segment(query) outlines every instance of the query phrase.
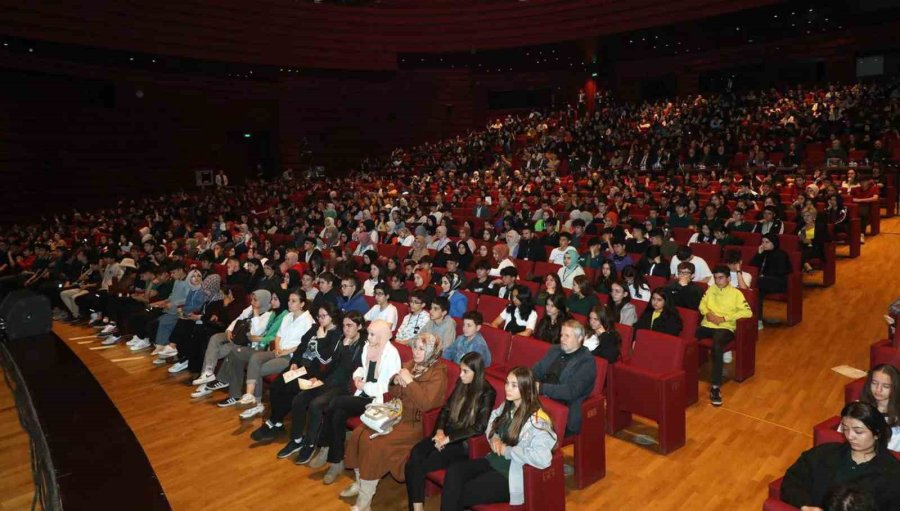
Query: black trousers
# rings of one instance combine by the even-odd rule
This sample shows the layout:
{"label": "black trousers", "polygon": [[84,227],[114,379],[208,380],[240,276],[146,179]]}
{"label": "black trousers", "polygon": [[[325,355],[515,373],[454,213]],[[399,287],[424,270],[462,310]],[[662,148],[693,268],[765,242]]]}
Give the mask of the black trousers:
{"label": "black trousers", "polygon": [[146,311],[146,304],[133,299],[129,297],[110,297],[108,304],[108,315],[111,321],[117,322],[120,332],[134,333],[128,326],[132,317]]}
{"label": "black trousers", "polygon": [[877,203],[859,203],[858,209],[860,220],[860,232],[865,235],[866,229],[869,224],[870,219],[871,215],[871,210],[872,204],[879,204]]}
{"label": "black trousers", "polygon": [[451,465],[468,459],[468,452],[467,445],[465,440],[447,444],[441,452],[436,449],[431,438],[425,438],[413,447],[405,467],[405,473],[409,510],[413,510],[413,503],[424,503],[425,497],[426,474],[435,470],[445,469]]}
{"label": "black trousers", "polygon": [[269,420],[274,423],[283,422],[288,414],[292,414],[291,438],[297,440],[304,437],[307,443],[316,445],[326,410],[331,400],[337,396],[348,394],[344,389],[326,385],[303,391],[299,387],[296,380],[285,384],[282,378],[278,378],[270,387],[270,398],[272,410]]}
{"label": "black trousers", "polygon": [[441,496],[441,511],[461,511],[477,504],[509,502],[509,483],[507,477],[494,469],[484,457],[480,459],[463,461],[452,465],[447,469]]}
{"label": "black trousers", "polygon": [[766,294],[774,294],[786,292],[787,284],[786,279],[781,277],[759,276],[756,283],[759,290],[758,310],[757,313],[759,320],[763,319],[763,309],[764,299]]}
{"label": "black trousers", "polygon": [[75,299],[75,303],[79,308],[79,316],[85,316],[95,312],[103,312],[105,309],[105,305],[108,298],[108,294],[106,291],[98,290],[80,296]]}
{"label": "black trousers", "polygon": [[157,318],[162,314],[157,308],[149,312],[142,308],[142,309],[131,314],[128,318],[123,332],[134,335],[143,339],[154,339],[158,323]]}
{"label": "black trousers", "polygon": [[194,344],[192,335],[196,326],[195,320],[185,319],[178,319],[170,338],[170,342],[174,342],[178,350],[178,360],[181,361],[187,360],[187,353],[197,350]]}
{"label": "black trousers", "polygon": [[191,338],[190,342],[184,344],[184,352],[182,352],[182,346],[178,346],[179,354],[189,361],[188,370],[191,373],[200,373],[204,362],[205,353],[211,337],[224,331],[224,327],[215,326],[207,324],[195,325],[191,333]]}
{"label": "black trousers", "polygon": [[734,339],[735,335],[732,331],[722,328],[712,328],[701,326],[696,329],[695,337],[699,340],[707,338],[711,338],[713,342],[711,358],[712,366],[711,383],[715,386],[721,386],[723,378],[723,359],[725,346]]}
{"label": "black trousers", "polygon": [[327,462],[332,463],[338,463],[343,461],[345,449],[346,422],[348,418],[361,416],[365,411],[366,405],[372,402],[372,398],[348,395],[337,395],[328,404],[327,416],[317,443],[321,447],[329,447]]}

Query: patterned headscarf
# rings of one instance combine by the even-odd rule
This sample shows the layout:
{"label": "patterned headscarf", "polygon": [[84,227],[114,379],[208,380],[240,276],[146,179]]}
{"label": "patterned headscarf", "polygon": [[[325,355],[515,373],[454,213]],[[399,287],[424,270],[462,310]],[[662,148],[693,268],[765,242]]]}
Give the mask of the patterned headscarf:
{"label": "patterned headscarf", "polygon": [[436,363],[440,361],[442,355],[443,347],[440,338],[430,333],[420,334],[415,342],[423,342],[424,346],[425,356],[422,363],[415,363],[412,372],[413,378],[417,378],[425,373]]}
{"label": "patterned headscarf", "polygon": [[206,301],[210,302],[224,299],[224,296],[221,290],[221,277],[217,274],[213,273],[206,277],[201,284],[201,287]]}
{"label": "patterned headscarf", "polygon": [[444,274],[443,278],[446,278],[450,284],[450,289],[448,294],[452,294],[454,291],[458,290],[462,283],[462,280],[458,273],[454,272],[448,272]]}

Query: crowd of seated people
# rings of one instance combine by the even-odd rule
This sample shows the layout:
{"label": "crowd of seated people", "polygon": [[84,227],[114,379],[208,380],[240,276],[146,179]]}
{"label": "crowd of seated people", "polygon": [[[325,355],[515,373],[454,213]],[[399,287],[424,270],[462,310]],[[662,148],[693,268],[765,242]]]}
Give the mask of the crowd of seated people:
{"label": "crowd of seated people", "polygon": [[[0,234],[0,287],[27,287],[51,300],[57,319],[96,326],[105,344],[122,343],[135,352],[151,349],[153,364],[192,374],[196,400],[227,390],[219,407],[243,406],[242,419],[271,414],[251,438],[270,442],[283,432],[288,414],[292,417],[290,437],[278,456],[319,468],[329,465],[324,482],[331,485],[347,468],[354,468],[357,481],[341,495],[357,497],[357,508],[367,509],[383,474],[408,479],[411,504],[421,504],[421,475],[403,467],[411,450],[416,467],[447,466],[446,509],[466,508],[479,500],[521,502],[522,465],[545,466],[555,438],[537,395],[568,405],[567,434],[579,433],[580,403],[593,388],[594,356],[615,363],[630,354],[640,329],[678,336],[686,328],[676,307],[699,311],[696,339],[712,339],[710,404],[721,406],[723,373],[739,320],[755,316],[762,328],[763,297],[784,292],[793,267],[781,236],[797,233],[803,270],[810,272],[847,212],[843,201],[855,201],[864,227],[889,183],[882,169],[898,139],[896,121],[900,108],[888,85],[858,84],[817,90],[796,89],[681,99],[638,106],[609,100],[587,118],[570,111],[501,119],[488,129],[367,160],[349,177],[323,181],[249,182],[231,189],[125,201],[113,208],[56,215],[35,225],[6,227]],[[481,332],[484,323],[513,335],[539,338],[551,347],[533,368],[514,368],[507,377],[505,402],[486,419],[484,405],[466,385],[484,388],[482,370],[492,364],[491,351]],[[394,432],[373,438],[360,425],[346,446],[346,422],[387,397],[404,403]],[[866,170],[849,168],[839,179],[808,165],[804,146],[828,143],[827,158],[847,162],[850,152],[865,151]],[[420,414],[441,406],[448,383],[443,361],[460,366],[460,376],[432,439],[423,437]],[[481,460],[461,460],[455,442],[486,432],[492,453]],[[503,306],[488,317],[471,309],[474,294],[502,299]],[[762,236],[749,262],[737,250],[749,232]],[[723,249],[721,264],[709,263],[696,253],[707,244]],[[787,173],[768,169],[773,153],[783,153],[778,164],[794,167]],[[481,491],[500,474],[509,486]],[[759,291],[754,311],[741,290]],[[412,349],[411,361],[401,363],[398,346]],[[677,243],[678,229],[689,229],[690,236]],[[616,326],[634,327],[626,340]],[[735,164],[738,154],[752,154],[745,163]]]}

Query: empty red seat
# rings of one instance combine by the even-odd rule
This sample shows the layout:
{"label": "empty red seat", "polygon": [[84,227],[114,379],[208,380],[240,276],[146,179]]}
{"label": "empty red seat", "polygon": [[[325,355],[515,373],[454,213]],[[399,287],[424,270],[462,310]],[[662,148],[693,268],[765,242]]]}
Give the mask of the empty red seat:
{"label": "empty red seat", "polygon": [[502,313],[509,304],[509,301],[503,298],[487,295],[481,295],[478,300],[477,310],[482,313],[485,322],[490,323]]}
{"label": "empty red seat", "polygon": [[685,392],[683,364],[684,350],[681,341],[668,337],[649,337],[642,342],[636,344],[631,357],[613,365],[607,404],[607,421],[609,432],[614,433],[628,426],[634,413],[657,422],[659,429],[658,439],[660,453],[669,453],[685,444]]}
{"label": "empty red seat", "polygon": [[487,373],[503,379],[510,369],[517,366],[532,367],[543,358],[552,345],[543,341],[530,337],[516,335],[511,337],[509,353],[504,364],[492,364]]}

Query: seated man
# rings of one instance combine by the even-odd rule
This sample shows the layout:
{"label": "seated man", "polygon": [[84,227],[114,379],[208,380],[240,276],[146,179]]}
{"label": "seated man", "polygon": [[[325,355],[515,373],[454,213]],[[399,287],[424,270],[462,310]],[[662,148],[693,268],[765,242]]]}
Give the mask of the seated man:
{"label": "seated man", "polygon": [[483,317],[481,313],[477,311],[468,311],[463,316],[463,323],[462,334],[456,337],[452,344],[443,351],[443,358],[457,364],[468,352],[477,352],[482,356],[485,368],[491,365],[491,354],[486,342],[480,332],[483,321]]}
{"label": "seated man", "polygon": [[490,288],[492,281],[489,276],[489,272],[491,268],[490,262],[483,260],[478,262],[475,269],[476,271],[476,278],[470,281],[466,287],[467,290],[476,293],[485,293],[492,294]]}
{"label": "seated man", "polygon": [[704,291],[700,286],[693,282],[695,268],[692,262],[683,262],[678,265],[677,272],[677,279],[666,285],[665,290],[671,296],[678,307],[682,307],[698,311],[699,305],[704,295]]}
{"label": "seated man", "polygon": [[561,232],[559,235],[559,246],[552,250],[548,258],[548,262],[556,264],[563,265],[564,263],[563,259],[567,250],[570,245],[571,238],[571,234],[567,232]]}
{"label": "seated man", "polygon": [[408,344],[419,335],[420,331],[427,325],[430,320],[430,312],[431,304],[428,297],[428,294],[421,290],[412,291],[409,301],[409,312],[403,319],[400,326],[397,330],[396,337],[396,341],[402,344]]}
{"label": "seated man", "polygon": [[516,282],[518,278],[518,271],[513,265],[502,269],[500,273],[501,276],[499,280],[492,282],[490,287],[486,293],[496,296],[500,298],[511,299],[512,292],[516,287]]}
{"label": "seated man", "polygon": [[596,367],[593,354],[582,345],[585,338],[585,327],[576,320],[568,320],[561,326],[560,344],[551,346],[545,356],[533,368],[534,377],[538,384],[538,390],[540,394],[561,402],[569,407],[565,436],[569,436],[580,433],[582,419],[581,414],[581,403],[591,392],[594,386],[596,377]]}
{"label": "seated man", "polygon": [[626,266],[634,265],[634,262],[631,257],[626,251],[626,242],[623,238],[615,237],[612,242],[612,248],[613,252],[609,259],[613,264],[617,273],[621,273]]}
{"label": "seated man", "polygon": [[454,320],[449,317],[449,301],[447,297],[436,297],[431,305],[430,312],[430,321],[420,330],[420,335],[426,333],[430,333],[441,339],[442,349],[445,349],[451,345],[456,337],[456,325]]}
{"label": "seated man", "polygon": [[341,281],[341,296],[338,301],[342,314],[354,310],[362,314],[366,314],[369,308],[362,291],[359,287],[357,280],[351,276],[345,276]]}
{"label": "seated man", "polygon": [[708,288],[701,301],[699,308],[702,318],[701,325],[696,332],[696,339],[711,338],[713,342],[712,353],[712,368],[710,398],[710,403],[714,406],[721,406],[723,402],[720,389],[722,383],[723,365],[725,361],[724,347],[734,339],[738,320],[744,318],[750,318],[753,314],[749,304],[744,297],[743,293],[730,285],[730,269],[724,265],[717,265],[713,272],[714,284]]}
{"label": "seated man", "polygon": [[709,283],[712,276],[708,265],[706,261],[698,256],[693,255],[692,249],[688,246],[679,247],[675,254],[670,261],[670,270],[672,274],[677,274],[678,266],[681,262],[691,262],[694,266],[694,273],[693,282],[700,282]]}

